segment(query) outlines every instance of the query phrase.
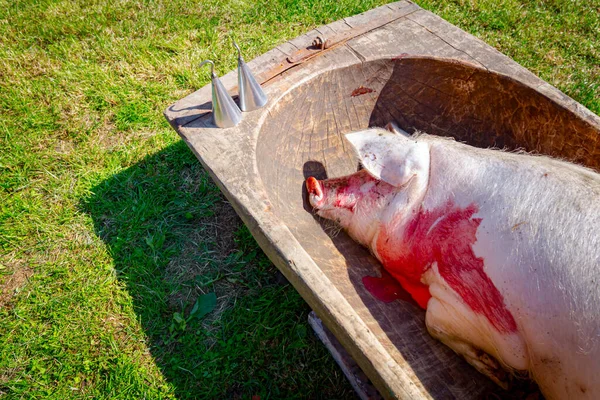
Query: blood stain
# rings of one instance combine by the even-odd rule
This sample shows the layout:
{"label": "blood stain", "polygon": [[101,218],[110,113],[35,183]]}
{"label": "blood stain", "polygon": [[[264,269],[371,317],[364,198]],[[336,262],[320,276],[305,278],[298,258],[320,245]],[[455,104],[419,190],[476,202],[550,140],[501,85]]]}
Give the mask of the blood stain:
{"label": "blood stain", "polygon": [[484,271],[484,259],[475,255],[471,246],[476,242],[476,233],[482,219],[472,217],[480,209],[474,203],[464,208],[457,207],[450,199],[445,205],[428,211],[421,209],[407,225],[402,235],[392,236],[383,226],[377,241],[377,251],[385,268],[413,297],[422,308],[426,309],[430,294],[427,286],[421,282],[421,277],[435,262],[441,276],[447,283],[475,313],[485,316],[498,331],[504,333],[514,332],[517,328],[515,320],[505,305],[503,297]]}
{"label": "blood stain", "polygon": [[402,59],[410,55],[407,53],[401,53],[401,54],[392,58],[393,61],[401,60]]}
{"label": "blood stain", "polygon": [[373,89],[362,86],[356,88],[351,94],[352,97],[355,97],[369,93],[375,92],[375,90]]}
{"label": "blood stain", "polygon": [[409,293],[385,270],[381,270],[381,277],[367,276],[363,277],[362,281],[366,289],[376,298],[385,303],[389,303],[395,300],[401,300],[416,304]]}

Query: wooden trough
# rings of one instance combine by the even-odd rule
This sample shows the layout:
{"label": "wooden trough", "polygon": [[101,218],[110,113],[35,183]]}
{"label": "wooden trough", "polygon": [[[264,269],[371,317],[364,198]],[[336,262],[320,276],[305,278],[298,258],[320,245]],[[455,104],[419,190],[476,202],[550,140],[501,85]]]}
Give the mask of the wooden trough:
{"label": "wooden trough", "polygon": [[[600,170],[600,118],[488,45],[408,1],[400,1],[324,26],[283,44],[249,63],[270,100],[264,108],[245,114],[242,121],[236,128],[218,129],[212,123],[209,85],[170,106],[164,115],[198,157],[268,255],[350,353],[385,398],[478,399],[495,390],[501,398],[508,397],[445,346],[429,337],[424,324],[424,312],[410,303],[399,300],[387,304],[377,300],[363,286],[362,277],[380,275],[380,266],[369,253],[342,233],[333,234],[322,221],[312,215],[302,184],[306,176],[333,177],[356,172],[357,163],[342,134],[370,126],[382,126],[393,120],[406,131],[422,130],[431,134],[451,136],[479,147],[521,148],[571,160]],[[231,94],[237,94],[235,72],[221,78]]]}

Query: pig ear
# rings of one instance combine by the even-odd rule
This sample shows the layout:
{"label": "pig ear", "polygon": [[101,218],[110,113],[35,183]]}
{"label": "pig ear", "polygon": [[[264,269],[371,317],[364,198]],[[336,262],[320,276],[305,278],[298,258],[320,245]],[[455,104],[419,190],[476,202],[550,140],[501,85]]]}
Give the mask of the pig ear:
{"label": "pig ear", "polygon": [[397,124],[393,122],[389,122],[385,127],[385,129],[393,133],[403,135],[407,137],[408,137],[412,136],[405,131],[400,128],[399,128]]}
{"label": "pig ear", "polygon": [[364,168],[374,177],[392,185],[398,187],[405,185],[414,176],[420,174],[428,174],[429,168],[429,148],[427,144],[402,135],[395,134],[383,129],[371,129],[347,134],[346,137],[354,148]]}

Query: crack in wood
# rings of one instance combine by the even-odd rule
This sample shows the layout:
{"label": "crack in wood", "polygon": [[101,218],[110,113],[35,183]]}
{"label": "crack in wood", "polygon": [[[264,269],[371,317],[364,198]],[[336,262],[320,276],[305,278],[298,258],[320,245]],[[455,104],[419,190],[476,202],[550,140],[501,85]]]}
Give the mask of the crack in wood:
{"label": "crack in wood", "polygon": [[346,18],[342,19],[342,20],[346,26],[347,25],[350,29],[357,29],[354,27],[349,23],[348,23]]}
{"label": "crack in wood", "polygon": [[[300,153],[304,154],[301,149],[304,141],[305,135],[305,130],[306,124],[308,117],[310,114],[310,107],[313,105],[308,105],[308,107],[306,107],[306,111],[302,120],[302,127],[300,131],[301,135],[296,152],[296,153]],[[307,94],[304,98],[302,104],[304,105],[308,96],[308,92],[307,90]]]}
{"label": "crack in wood", "polygon": [[[377,80],[381,85],[380,93],[374,105],[374,108],[372,114],[376,112],[377,108],[381,109],[387,113],[389,117],[387,121],[383,120],[382,125],[384,125],[392,121],[398,122],[400,120],[405,121],[404,126],[408,126],[407,120],[405,116],[402,111],[398,109],[395,102],[382,101],[381,97],[389,80],[393,74],[393,71],[390,72],[390,77],[386,79],[381,78],[381,71],[386,67],[375,68],[375,65],[368,65],[369,73],[365,77],[369,75],[374,77],[368,80],[370,81]],[[396,112],[392,112],[387,103],[393,104]]]}
{"label": "crack in wood", "polygon": [[[342,149],[344,153],[346,153],[345,140],[345,139],[338,124],[337,118],[336,116],[335,109],[334,107],[332,111],[333,115],[334,121],[336,127],[336,131],[340,139],[342,145]],[[336,78],[335,82],[337,87],[339,88],[339,83]],[[331,103],[331,99],[330,97],[330,101]]]}
{"label": "crack in wood", "polygon": [[358,59],[361,63],[364,63],[366,60],[366,58],[356,50],[354,49],[350,43],[345,43],[345,47],[349,49]]}
{"label": "crack in wood", "polygon": [[458,48],[427,27],[415,20],[411,18],[410,19],[408,14],[404,17],[420,26],[428,32],[432,34],[454,49],[466,55],[473,60],[483,67],[487,71],[489,71],[488,67],[485,65],[472,55],[464,50]]}

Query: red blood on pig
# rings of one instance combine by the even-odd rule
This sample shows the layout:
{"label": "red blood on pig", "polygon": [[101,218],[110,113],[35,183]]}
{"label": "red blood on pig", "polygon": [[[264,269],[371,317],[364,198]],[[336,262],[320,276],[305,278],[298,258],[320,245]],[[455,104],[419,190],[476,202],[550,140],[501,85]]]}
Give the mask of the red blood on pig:
{"label": "red blood on pig", "polygon": [[484,258],[476,257],[471,246],[476,242],[476,232],[481,222],[481,218],[472,218],[479,208],[474,203],[461,210],[449,200],[445,206],[428,211],[422,210],[407,224],[402,240],[390,236],[383,225],[377,241],[377,251],[384,266],[391,274],[399,279],[421,307],[426,308],[427,302],[431,296],[427,287],[421,281],[422,275],[436,262],[440,274],[474,312],[484,315],[499,332],[514,332],[517,328],[514,318],[505,306],[503,297],[484,271]]}
{"label": "red blood on pig", "polygon": [[[311,178],[306,181],[310,202],[320,216],[337,221],[354,239],[371,250],[385,268],[426,312],[425,322],[430,334],[450,347],[480,371],[503,386],[508,375],[498,369],[523,372],[534,378],[547,399],[577,398],[600,399],[600,279],[600,175],[583,167],[545,157],[478,149],[446,139],[427,135],[411,136],[392,127],[391,132],[381,129],[371,129],[346,135],[365,169],[349,176],[321,181]],[[399,292],[383,278],[365,277],[362,282],[372,295],[383,301],[393,301]]]}
{"label": "red blood on pig", "polygon": [[325,181],[319,181],[313,177],[309,177],[305,183],[311,204],[324,212],[331,209],[344,209],[351,213],[355,212],[355,207],[360,200],[363,210],[373,206],[376,202],[389,195],[394,190],[393,186],[388,184],[373,177],[366,171],[360,171],[350,176],[336,179],[329,179]]}

